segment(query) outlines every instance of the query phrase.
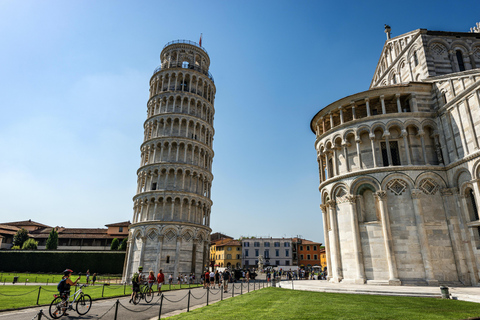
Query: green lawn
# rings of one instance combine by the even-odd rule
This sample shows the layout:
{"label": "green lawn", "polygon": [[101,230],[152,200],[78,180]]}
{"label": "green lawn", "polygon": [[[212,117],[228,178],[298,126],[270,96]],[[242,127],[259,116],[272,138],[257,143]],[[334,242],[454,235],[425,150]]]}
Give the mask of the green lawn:
{"label": "green lawn", "polygon": [[[14,277],[17,276],[18,278],[18,282],[21,283],[57,283],[61,280],[63,274],[43,274],[21,273],[0,273],[0,284],[3,285],[12,284]],[[97,278],[97,282],[105,282],[118,283],[122,280],[120,276],[99,275]],[[82,282],[86,282],[86,278],[85,274],[82,274]],[[72,277],[75,279],[77,276],[75,273]],[[90,280],[91,280],[93,275],[91,273]]]}
{"label": "green lawn", "polygon": [[207,320],[216,319],[299,319],[392,319],[465,319],[480,316],[480,304],[453,300],[445,300],[433,298],[399,297],[347,294],[327,293],[300,291],[276,288],[267,288],[220,302],[169,318],[174,320],[183,319]]}
{"label": "green lawn", "polygon": [[[26,285],[0,285],[0,310],[18,308],[37,305],[36,304],[39,291],[39,286]],[[83,288],[84,292],[90,295],[94,299],[102,298],[102,289],[103,291],[103,297],[108,297],[123,296],[125,291],[125,295],[131,295],[131,286],[115,285],[106,286],[100,285],[96,285]],[[56,285],[52,286],[41,286],[39,305],[50,304],[53,299],[53,295],[58,293]],[[174,290],[182,288],[188,288],[188,285],[164,285],[162,291]],[[191,285],[192,288],[201,285]],[[74,288],[72,288],[72,295],[74,291]],[[156,290],[156,285],[154,287]]]}

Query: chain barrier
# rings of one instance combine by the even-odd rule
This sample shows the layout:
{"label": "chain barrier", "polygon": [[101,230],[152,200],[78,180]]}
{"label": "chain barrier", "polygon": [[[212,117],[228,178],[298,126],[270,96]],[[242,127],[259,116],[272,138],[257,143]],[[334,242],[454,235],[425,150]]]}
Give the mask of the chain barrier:
{"label": "chain barrier", "polygon": [[161,298],[157,299],[157,301],[152,304],[147,308],[142,310],[135,310],[128,308],[125,306],[120,302],[119,301],[119,305],[123,307],[125,309],[131,312],[133,312],[138,313],[146,311],[157,305],[160,300],[160,299]]}
{"label": "chain barrier", "polygon": [[115,288],[114,289],[112,285],[108,285],[110,286],[104,286],[107,287],[109,289],[115,290],[118,289],[123,288],[123,284],[122,286],[118,286]]}
{"label": "chain barrier", "polygon": [[212,290],[217,290],[216,294],[215,292],[214,294],[213,292],[210,288],[210,294],[215,295],[216,295],[220,293],[221,289],[214,289]]}
{"label": "chain barrier", "polygon": [[41,290],[49,292],[54,292],[55,293],[59,291],[57,290],[49,290],[42,287]]}
{"label": "chain barrier", "polygon": [[176,301],[175,301],[168,299],[166,295],[164,295],[165,300],[166,300],[173,303],[177,303],[181,301],[186,298],[189,294],[187,293],[184,297]]}
{"label": "chain barrier", "polygon": [[191,292],[191,296],[195,299],[199,300],[203,298],[204,297],[206,297],[204,296],[208,293],[205,291],[203,295],[203,296],[199,297],[201,298],[196,298]]}
{"label": "chain barrier", "polygon": [[33,292],[35,292],[39,289],[37,288],[29,292],[20,294],[12,295],[4,294],[0,293],[0,295],[4,296],[13,297],[25,295],[32,293]]}
{"label": "chain barrier", "polygon": [[116,303],[114,303],[104,314],[97,318],[97,319],[101,319],[109,312],[116,306]]}

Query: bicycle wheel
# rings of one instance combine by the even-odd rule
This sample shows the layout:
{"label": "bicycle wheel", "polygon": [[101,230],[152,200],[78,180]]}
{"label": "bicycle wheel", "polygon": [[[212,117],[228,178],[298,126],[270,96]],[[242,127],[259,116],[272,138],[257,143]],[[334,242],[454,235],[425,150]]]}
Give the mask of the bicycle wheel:
{"label": "bicycle wheel", "polygon": [[49,313],[52,318],[57,319],[63,316],[66,311],[66,301],[62,300],[62,298],[60,297],[56,297],[51,303],[49,309]]}
{"label": "bicycle wheel", "polygon": [[87,294],[85,294],[81,296],[80,297],[77,301],[76,306],[76,310],[79,315],[85,315],[90,309],[92,304],[92,300],[90,296]]}
{"label": "bicycle wheel", "polygon": [[146,288],[143,295],[144,295],[144,300],[145,298],[146,303],[150,303],[153,299],[154,294],[152,293],[154,292],[150,292],[149,288],[147,286]]}
{"label": "bicycle wheel", "polygon": [[142,297],[141,293],[140,292],[136,292],[132,300],[133,304],[136,305],[139,303]]}

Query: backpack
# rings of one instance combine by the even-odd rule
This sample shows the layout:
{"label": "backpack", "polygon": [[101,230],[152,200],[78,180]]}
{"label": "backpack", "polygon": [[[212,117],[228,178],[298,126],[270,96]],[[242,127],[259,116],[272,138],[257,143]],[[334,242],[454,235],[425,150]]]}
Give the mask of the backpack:
{"label": "backpack", "polygon": [[66,289],[66,278],[63,278],[59,283],[57,286],[57,290],[61,293],[65,291]]}
{"label": "backpack", "polygon": [[132,283],[138,283],[139,281],[139,275],[137,272],[133,275],[132,279]]}

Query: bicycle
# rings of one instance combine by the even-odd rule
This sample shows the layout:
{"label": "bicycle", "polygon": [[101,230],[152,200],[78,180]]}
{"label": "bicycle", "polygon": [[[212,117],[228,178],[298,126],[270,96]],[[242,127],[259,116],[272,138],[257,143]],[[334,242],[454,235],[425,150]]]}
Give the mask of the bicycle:
{"label": "bicycle", "polygon": [[150,303],[153,299],[154,294],[153,289],[151,293],[148,285],[146,284],[144,285],[142,285],[139,291],[135,293],[135,294],[132,300],[133,304],[137,305],[141,300],[142,299],[144,299],[146,303]]}
{"label": "bicycle", "polygon": [[[81,284],[77,289],[73,296],[73,299],[70,303],[68,299],[70,296],[62,296],[55,294],[54,299],[51,303],[49,309],[49,313],[52,318],[57,319],[61,317],[66,313],[67,309],[76,311],[80,315],[85,315],[90,309],[92,304],[92,300],[89,294],[83,294],[82,288],[86,286],[85,284]],[[73,307],[76,301],[75,309]]]}

